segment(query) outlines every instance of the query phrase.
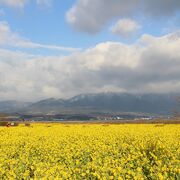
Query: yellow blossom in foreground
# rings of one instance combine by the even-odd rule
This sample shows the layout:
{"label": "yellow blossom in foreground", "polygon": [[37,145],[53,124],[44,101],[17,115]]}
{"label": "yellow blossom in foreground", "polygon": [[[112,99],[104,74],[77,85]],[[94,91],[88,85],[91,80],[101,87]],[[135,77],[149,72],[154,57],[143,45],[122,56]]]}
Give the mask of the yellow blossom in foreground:
{"label": "yellow blossom in foreground", "polygon": [[100,125],[92,125],[88,124],[78,125],[48,124],[33,124],[29,127],[22,126],[8,128],[4,127],[0,127],[0,179],[67,179],[126,179],[134,179],[138,180],[149,179],[180,179],[180,125],[163,125],[159,126],[155,125]]}

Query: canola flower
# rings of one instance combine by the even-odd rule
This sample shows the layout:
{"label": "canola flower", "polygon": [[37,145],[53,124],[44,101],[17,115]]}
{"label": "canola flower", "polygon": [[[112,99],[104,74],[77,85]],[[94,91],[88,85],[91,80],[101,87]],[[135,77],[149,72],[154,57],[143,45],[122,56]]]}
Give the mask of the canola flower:
{"label": "canola flower", "polygon": [[118,180],[129,179],[141,180],[145,179],[160,180],[166,179],[170,180],[176,179],[180,179],[180,125],[165,125],[161,126],[153,125],[89,125],[87,124],[81,125],[45,124],[32,124],[31,127],[25,127],[21,126],[8,128],[4,127],[0,127],[0,179],[73,179],[101,179],[105,180],[112,179]]}

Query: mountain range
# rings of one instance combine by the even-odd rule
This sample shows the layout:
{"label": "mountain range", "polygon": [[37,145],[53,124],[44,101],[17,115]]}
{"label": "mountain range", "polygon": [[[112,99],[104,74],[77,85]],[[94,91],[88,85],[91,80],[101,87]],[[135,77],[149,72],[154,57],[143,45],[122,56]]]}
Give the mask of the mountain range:
{"label": "mountain range", "polygon": [[36,102],[30,102],[8,101],[0,101],[0,112],[13,113],[26,113],[30,114],[45,113],[52,113],[56,114],[61,113],[89,113],[112,112],[126,112],[141,113],[145,113],[163,115],[167,115],[171,114],[178,109],[178,98],[180,95],[176,94],[140,94],[118,93],[99,93],[97,94],[81,94],[73,97],[69,99],[58,99],[52,98],[46,99]]}

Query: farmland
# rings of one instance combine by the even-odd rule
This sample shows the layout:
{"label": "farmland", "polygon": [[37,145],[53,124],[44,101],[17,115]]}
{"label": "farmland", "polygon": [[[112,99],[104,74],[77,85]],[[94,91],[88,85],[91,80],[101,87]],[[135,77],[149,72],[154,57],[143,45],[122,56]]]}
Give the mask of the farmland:
{"label": "farmland", "polygon": [[67,179],[180,179],[180,125],[148,124],[75,124],[35,123],[28,126],[20,125],[16,127],[0,127],[0,179]]}

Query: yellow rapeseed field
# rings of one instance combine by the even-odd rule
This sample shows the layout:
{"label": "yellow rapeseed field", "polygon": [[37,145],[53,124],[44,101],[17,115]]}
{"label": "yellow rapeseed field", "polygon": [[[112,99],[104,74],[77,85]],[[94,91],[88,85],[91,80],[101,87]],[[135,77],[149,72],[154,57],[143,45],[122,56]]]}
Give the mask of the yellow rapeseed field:
{"label": "yellow rapeseed field", "polygon": [[77,125],[49,124],[32,124],[29,128],[22,125],[17,127],[0,127],[0,179],[86,179],[150,179],[154,180],[159,179],[180,179],[180,125],[125,125],[91,125],[85,124]]}

